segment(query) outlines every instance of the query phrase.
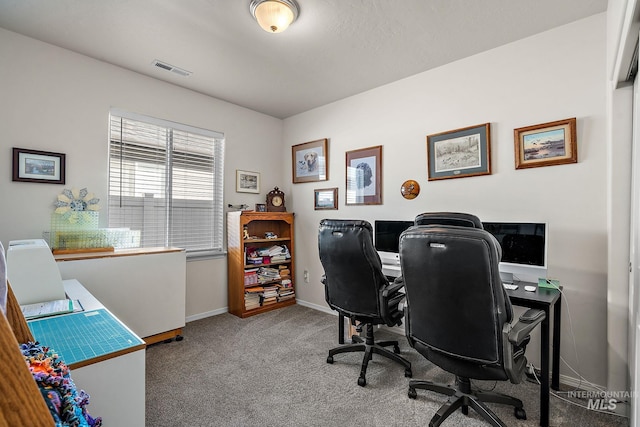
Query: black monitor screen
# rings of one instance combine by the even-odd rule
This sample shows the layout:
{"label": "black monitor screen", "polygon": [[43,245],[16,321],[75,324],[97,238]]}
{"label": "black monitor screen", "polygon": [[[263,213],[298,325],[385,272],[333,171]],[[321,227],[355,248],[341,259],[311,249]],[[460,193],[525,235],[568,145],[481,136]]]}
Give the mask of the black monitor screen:
{"label": "black monitor screen", "polygon": [[385,252],[398,253],[399,251],[399,239],[402,232],[414,225],[414,221],[399,221],[377,220],[374,223],[374,241],[376,250]]}
{"label": "black monitor screen", "polygon": [[502,262],[545,267],[546,234],[546,224],[542,223],[517,223],[495,222],[483,222],[484,229],[492,234],[498,241],[502,248]]}

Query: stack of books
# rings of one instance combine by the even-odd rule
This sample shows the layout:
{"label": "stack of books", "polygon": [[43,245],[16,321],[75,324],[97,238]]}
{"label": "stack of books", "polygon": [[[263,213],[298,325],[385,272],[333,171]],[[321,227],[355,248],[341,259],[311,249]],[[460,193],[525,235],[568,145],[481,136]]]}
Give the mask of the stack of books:
{"label": "stack of books", "polygon": [[290,276],[290,269],[285,265],[280,265],[279,268],[279,272],[281,280],[281,284],[285,284],[283,283],[288,280],[289,283],[291,283]]}
{"label": "stack of books", "polygon": [[262,284],[274,282],[279,281],[280,279],[279,269],[267,267],[260,267],[257,272],[257,277],[258,283]]}
{"label": "stack of books", "polygon": [[295,297],[295,293],[291,279],[290,273],[290,269],[284,265],[280,265],[279,268],[280,278],[281,276],[280,284],[278,292],[278,301],[282,301],[290,299]]}
{"label": "stack of books", "polygon": [[255,288],[246,289],[244,297],[245,297],[245,310],[249,310],[260,307],[260,301],[261,297],[260,294],[264,288],[261,287],[253,287]]}
{"label": "stack of books", "polygon": [[261,295],[260,300],[262,306],[264,306],[278,302],[278,286],[269,286],[264,288],[263,292],[259,295]]}
{"label": "stack of books", "polygon": [[295,298],[295,292],[293,288],[294,287],[280,287],[278,291],[278,295],[277,300],[280,301],[284,301],[290,299]]}
{"label": "stack of books", "polygon": [[257,255],[264,257],[269,257],[272,263],[285,261],[291,258],[290,253],[286,245],[278,246],[280,245],[274,245],[268,248],[262,248],[257,251]]}

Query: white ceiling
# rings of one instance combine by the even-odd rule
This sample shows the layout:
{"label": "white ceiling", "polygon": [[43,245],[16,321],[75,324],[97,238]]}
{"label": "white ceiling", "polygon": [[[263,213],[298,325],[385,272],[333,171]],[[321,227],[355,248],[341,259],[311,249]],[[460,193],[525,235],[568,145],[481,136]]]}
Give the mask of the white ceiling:
{"label": "white ceiling", "polygon": [[[564,24],[606,11],[608,0],[299,0],[300,16],[285,33],[270,34],[261,30],[249,12],[249,0],[0,0],[0,27],[113,64],[279,118],[287,117]],[[192,72],[189,78],[154,67],[151,63],[156,59]]]}

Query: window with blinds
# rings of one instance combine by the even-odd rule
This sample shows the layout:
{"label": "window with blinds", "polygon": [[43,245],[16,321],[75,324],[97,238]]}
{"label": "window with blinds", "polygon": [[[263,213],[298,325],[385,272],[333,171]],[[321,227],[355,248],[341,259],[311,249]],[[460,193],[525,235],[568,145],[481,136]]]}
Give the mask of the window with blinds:
{"label": "window with blinds", "polygon": [[141,231],[141,247],[170,246],[186,248],[188,257],[211,255],[223,252],[223,201],[224,135],[220,133],[113,109],[110,113],[108,227],[124,227]]}

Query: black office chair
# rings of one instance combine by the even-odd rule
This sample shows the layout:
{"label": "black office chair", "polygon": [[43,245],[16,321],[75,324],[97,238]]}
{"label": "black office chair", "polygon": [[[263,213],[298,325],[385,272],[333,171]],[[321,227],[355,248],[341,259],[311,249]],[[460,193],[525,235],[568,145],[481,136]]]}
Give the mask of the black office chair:
{"label": "black office chair", "polygon": [[482,223],[478,217],[472,214],[455,212],[426,212],[416,216],[414,221],[416,225],[444,225],[459,226],[483,229]]}
{"label": "black office chair", "polygon": [[456,376],[456,387],[421,380],[410,380],[408,394],[410,398],[417,398],[416,389],[426,389],[450,396],[448,402],[441,407],[430,422],[430,426],[438,426],[460,406],[466,415],[470,406],[494,426],[505,426],[483,402],[514,405],[516,418],[527,419],[522,400],[499,393],[479,390],[471,386],[471,379],[510,381],[515,384],[520,382],[526,365],[525,350],[530,331],[544,319],[544,311],[531,309],[524,313],[515,325],[511,325],[513,314],[511,305],[501,282],[498,267],[501,255],[500,246],[492,235],[485,230],[450,226],[413,226],[401,234],[399,246],[407,301],[405,321],[407,337],[411,346],[433,363]]}
{"label": "black office chair", "polygon": [[[329,350],[327,363],[333,363],[333,356],[340,353],[363,351],[364,355],[358,385],[366,386],[366,372],[368,364],[375,353],[395,361],[405,366],[405,377],[412,377],[411,364],[397,353],[400,353],[398,341],[374,342],[373,325],[385,324],[389,326],[399,326],[404,313],[398,308],[405,295],[400,291],[403,286],[401,282],[390,284],[382,271],[382,264],[373,244],[371,224],[366,221],[354,220],[332,220],[326,219],[321,221],[319,229],[319,256],[325,272],[322,280],[325,286],[325,297],[328,304],[332,309],[358,323],[357,328],[366,327],[364,340],[356,335],[352,336],[352,343]],[[384,347],[393,346],[393,352]]]}

